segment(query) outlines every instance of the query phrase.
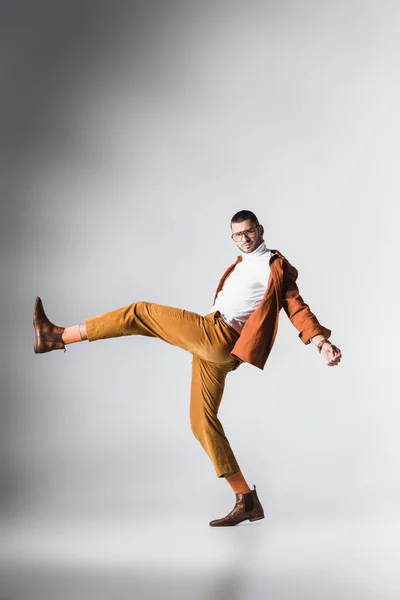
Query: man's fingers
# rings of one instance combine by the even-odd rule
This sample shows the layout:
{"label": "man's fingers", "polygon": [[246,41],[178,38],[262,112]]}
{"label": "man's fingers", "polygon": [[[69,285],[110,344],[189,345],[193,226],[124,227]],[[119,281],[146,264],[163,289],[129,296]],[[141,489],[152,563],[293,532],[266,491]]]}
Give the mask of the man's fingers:
{"label": "man's fingers", "polygon": [[329,360],[326,356],[328,361],[326,366],[337,366],[341,359],[342,355],[340,349],[336,346],[332,344],[331,344],[330,348],[330,352],[327,353],[330,354]]}
{"label": "man's fingers", "polygon": [[328,365],[331,366],[335,366],[339,363],[341,358],[340,356],[337,356],[330,359],[329,358]]}

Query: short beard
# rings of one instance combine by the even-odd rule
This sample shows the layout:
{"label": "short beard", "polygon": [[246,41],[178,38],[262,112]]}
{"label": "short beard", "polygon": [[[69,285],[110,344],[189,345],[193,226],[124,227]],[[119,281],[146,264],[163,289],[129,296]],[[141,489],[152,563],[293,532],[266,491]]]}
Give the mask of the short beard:
{"label": "short beard", "polygon": [[256,242],[255,240],[255,244],[253,248],[246,250],[247,249],[242,249],[240,250],[244,253],[250,253],[254,251],[261,245],[264,240],[263,241],[262,236],[259,236],[259,238]]}

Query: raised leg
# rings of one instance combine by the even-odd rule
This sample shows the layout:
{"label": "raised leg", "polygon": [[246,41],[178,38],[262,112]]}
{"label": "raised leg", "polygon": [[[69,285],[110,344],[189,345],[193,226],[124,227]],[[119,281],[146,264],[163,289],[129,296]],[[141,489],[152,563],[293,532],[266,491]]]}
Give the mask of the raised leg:
{"label": "raised leg", "polygon": [[138,301],[124,307],[85,319],[86,334],[89,342],[103,339],[134,335],[139,335],[158,338],[170,344],[181,348],[203,359],[218,363],[226,364],[239,363],[230,356],[230,352],[239,336],[240,335],[227,325],[221,318],[214,320],[214,313],[204,316],[183,309],[142,301]]}
{"label": "raised leg", "polygon": [[84,323],[81,324],[65,328],[62,334],[62,340],[65,345],[79,342],[83,341],[87,339],[86,332],[86,328]]}

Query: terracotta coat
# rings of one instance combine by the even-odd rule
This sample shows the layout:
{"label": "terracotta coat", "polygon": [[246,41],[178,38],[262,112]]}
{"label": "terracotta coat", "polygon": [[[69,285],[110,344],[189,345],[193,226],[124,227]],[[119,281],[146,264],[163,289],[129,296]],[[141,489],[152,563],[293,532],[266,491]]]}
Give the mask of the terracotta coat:
{"label": "terracotta coat", "polygon": [[[312,337],[321,334],[328,339],[332,332],[320,324],[316,317],[300,295],[296,282],[298,272],[278,250],[271,250],[273,254],[270,259],[270,275],[264,296],[259,306],[250,316],[243,327],[241,334],[231,352],[231,356],[242,361],[263,369],[274,343],[278,329],[279,313],[283,307],[290,320],[299,332],[299,337],[304,344],[309,344]],[[239,255],[236,261],[226,271],[221,278],[214,297],[214,302],[225,281],[238,263],[242,261],[242,256]],[[239,367],[240,362],[235,369]]]}

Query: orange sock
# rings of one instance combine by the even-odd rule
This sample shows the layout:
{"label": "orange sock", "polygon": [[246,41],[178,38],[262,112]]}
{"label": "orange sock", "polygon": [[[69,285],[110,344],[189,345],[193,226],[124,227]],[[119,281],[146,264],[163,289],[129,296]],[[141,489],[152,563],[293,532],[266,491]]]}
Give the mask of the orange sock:
{"label": "orange sock", "polygon": [[232,489],[235,494],[240,493],[245,493],[252,492],[245,480],[241,471],[239,471],[229,476],[225,477]]}
{"label": "orange sock", "polygon": [[[86,335],[86,331],[85,324],[76,325],[71,327],[66,327],[62,335],[62,339],[65,345],[66,344],[74,343],[83,341],[83,339],[87,339]],[[81,334],[82,331],[82,336]]]}

